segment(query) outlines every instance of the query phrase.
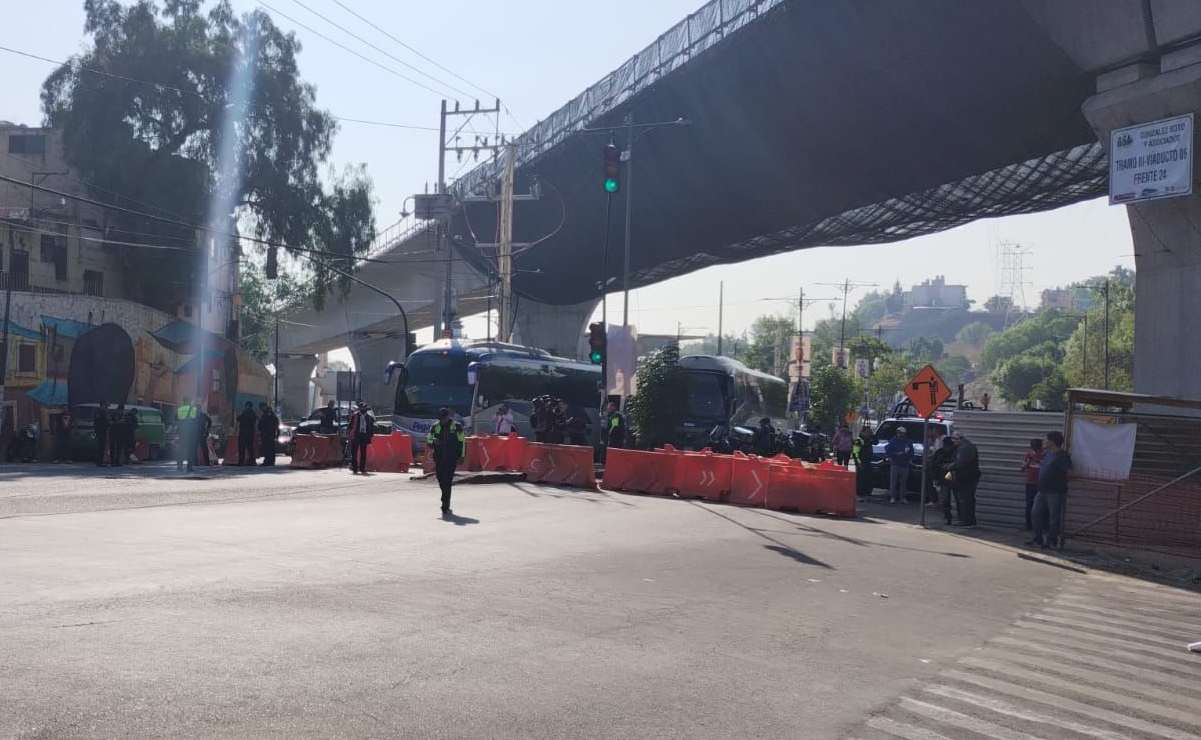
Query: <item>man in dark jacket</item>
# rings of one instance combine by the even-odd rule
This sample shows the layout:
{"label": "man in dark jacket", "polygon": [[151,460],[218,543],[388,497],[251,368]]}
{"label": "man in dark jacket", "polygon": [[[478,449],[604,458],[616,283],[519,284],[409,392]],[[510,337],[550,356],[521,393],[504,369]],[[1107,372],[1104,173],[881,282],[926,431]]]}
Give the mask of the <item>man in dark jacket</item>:
{"label": "man in dark jacket", "polygon": [[247,401],[242,412],[237,416],[238,436],[238,466],[254,465],[256,461],[254,449],[254,439],[258,421],[252,402]]}
{"label": "man in dark jacket", "polygon": [[197,419],[197,435],[196,444],[198,445],[200,464],[207,466],[212,465],[209,448],[209,437],[212,426],[212,419],[203,409],[199,409]]}
{"label": "man in dark jacket", "polygon": [[130,408],[125,411],[124,418],[124,423],[125,427],[122,453],[123,453],[122,462],[127,462],[133,454],[135,449],[137,429],[139,425],[138,410],[134,408]]}
{"label": "man in dark jacket", "polygon": [[260,436],[260,443],[264,459],[261,465],[270,467],[275,465],[275,446],[279,431],[279,419],[271,408],[265,403],[260,403],[260,417],[258,421],[258,428]]}
{"label": "man in dark jacket", "polygon": [[776,430],[772,424],[771,419],[767,417],[760,418],[759,426],[754,431],[753,443],[756,454],[766,457],[776,454]]}
{"label": "man in dark jacket", "polygon": [[353,474],[366,474],[367,454],[374,432],[375,419],[364,401],[359,400],[349,419],[348,432],[350,443],[350,462]]}
{"label": "man in dark jacket", "polygon": [[977,447],[959,431],[953,435],[955,447],[955,456],[948,468],[955,494],[956,504],[960,519],[958,526],[976,527],[975,504],[975,492],[981,476]]}
{"label": "man in dark jacket", "polygon": [[1037,544],[1044,548],[1053,548],[1061,545],[1062,525],[1062,518],[1068,487],[1068,475],[1072,465],[1070,455],[1063,449],[1064,435],[1058,431],[1047,432],[1044,456],[1039,468],[1038,485],[1038,492],[1035,497],[1033,514],[1034,536],[1030,544]]}
{"label": "man in dark jacket", "polygon": [[124,403],[120,402],[115,409],[109,414],[109,458],[111,466],[123,466],[124,460],[128,430],[126,420]]}
{"label": "man in dark jacket", "polygon": [[105,462],[105,456],[108,449],[110,430],[108,405],[106,401],[100,401],[97,409],[93,418],[94,430],[96,441],[97,466],[104,466]]}
{"label": "man in dark jacket", "polygon": [[[955,495],[953,482],[946,478],[954,461],[957,449],[954,438],[945,438],[940,445],[932,454],[930,461],[929,475],[938,491],[946,525],[951,525],[953,521],[952,514],[952,502]],[[963,519],[963,511],[960,509],[960,518]]]}
{"label": "man in dark jacket", "polygon": [[438,421],[431,427],[426,439],[426,443],[432,451],[435,464],[436,476],[441,489],[441,509],[443,517],[448,517],[452,514],[451,507],[451,496],[455,470],[464,453],[464,435],[462,425],[452,419],[448,408],[440,408]]}
{"label": "man in dark jacket", "polygon": [[331,400],[327,404],[327,406],[318,412],[318,418],[319,422],[318,431],[322,434],[334,434],[338,432],[338,414],[335,402]]}

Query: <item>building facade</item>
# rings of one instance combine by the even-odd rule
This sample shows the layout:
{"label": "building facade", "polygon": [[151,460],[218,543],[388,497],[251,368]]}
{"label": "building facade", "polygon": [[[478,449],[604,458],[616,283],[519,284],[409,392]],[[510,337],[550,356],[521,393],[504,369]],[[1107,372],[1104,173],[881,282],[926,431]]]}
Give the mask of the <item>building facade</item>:
{"label": "building facade", "polygon": [[932,279],[928,279],[906,291],[904,295],[904,304],[906,308],[968,308],[969,304],[966,285],[956,284],[947,284],[945,276],[939,275]]}

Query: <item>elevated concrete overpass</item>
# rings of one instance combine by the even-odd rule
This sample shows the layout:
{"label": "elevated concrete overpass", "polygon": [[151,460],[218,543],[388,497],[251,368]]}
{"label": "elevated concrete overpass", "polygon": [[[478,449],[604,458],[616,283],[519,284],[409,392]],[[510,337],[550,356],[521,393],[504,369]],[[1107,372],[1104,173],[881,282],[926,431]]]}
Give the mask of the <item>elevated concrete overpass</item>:
{"label": "elevated concrete overpass", "polygon": [[[1200,108],[1201,3],[1190,0],[1020,0],[976,4],[953,0],[714,0],[519,137],[519,188],[539,180],[547,197],[517,206],[515,241],[542,241],[518,257],[517,312],[539,318],[545,331],[576,335],[579,316],[592,304],[601,275],[621,283],[620,249],[611,249],[608,265],[601,265],[605,196],[599,186],[602,138],[583,129],[620,125],[627,115],[639,123],[687,117],[693,125],[645,134],[635,144],[630,285],[635,288],[704,267],[814,246],[898,241],[981,218],[1051,209],[1105,193],[1110,128]],[[1201,397],[1201,345],[1184,341],[1187,318],[1201,314],[1201,260],[1189,222],[1201,224],[1201,209],[1193,196],[1132,206],[1139,278],[1135,382],[1139,391]],[[467,203],[454,221],[453,233],[493,233],[495,208]],[[492,191],[500,172],[486,163],[455,184],[459,196]],[[457,250],[482,276],[496,273],[491,259],[469,244]],[[620,244],[625,199],[613,200],[611,244]]]}

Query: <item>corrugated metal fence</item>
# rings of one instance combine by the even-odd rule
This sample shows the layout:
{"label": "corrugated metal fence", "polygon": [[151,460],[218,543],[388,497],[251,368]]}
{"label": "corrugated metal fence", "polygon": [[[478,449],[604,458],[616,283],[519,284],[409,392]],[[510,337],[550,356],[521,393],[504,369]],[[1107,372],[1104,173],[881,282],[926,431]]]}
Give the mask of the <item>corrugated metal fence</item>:
{"label": "corrugated metal fence", "polygon": [[977,520],[984,525],[1021,529],[1024,525],[1025,486],[1020,467],[1031,438],[1044,438],[1049,430],[1064,430],[1064,414],[1036,412],[1009,413],[990,411],[956,411],[953,418],[954,427],[972,441],[978,448],[982,475],[977,491]]}

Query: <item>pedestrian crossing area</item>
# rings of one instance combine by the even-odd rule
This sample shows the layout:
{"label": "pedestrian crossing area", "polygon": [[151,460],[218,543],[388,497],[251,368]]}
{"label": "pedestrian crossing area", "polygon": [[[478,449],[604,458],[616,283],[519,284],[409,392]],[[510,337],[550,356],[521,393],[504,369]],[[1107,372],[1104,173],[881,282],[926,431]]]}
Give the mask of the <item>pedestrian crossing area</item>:
{"label": "pedestrian crossing area", "polygon": [[1092,574],[1075,577],[1049,602],[1018,619],[1000,635],[938,675],[936,679],[908,692],[886,710],[869,718],[849,736],[867,739],[954,740],[965,738],[1020,740],[1071,738],[1201,740],[1201,654],[1187,652],[1187,643],[1201,641],[1201,595],[1111,575]]}

